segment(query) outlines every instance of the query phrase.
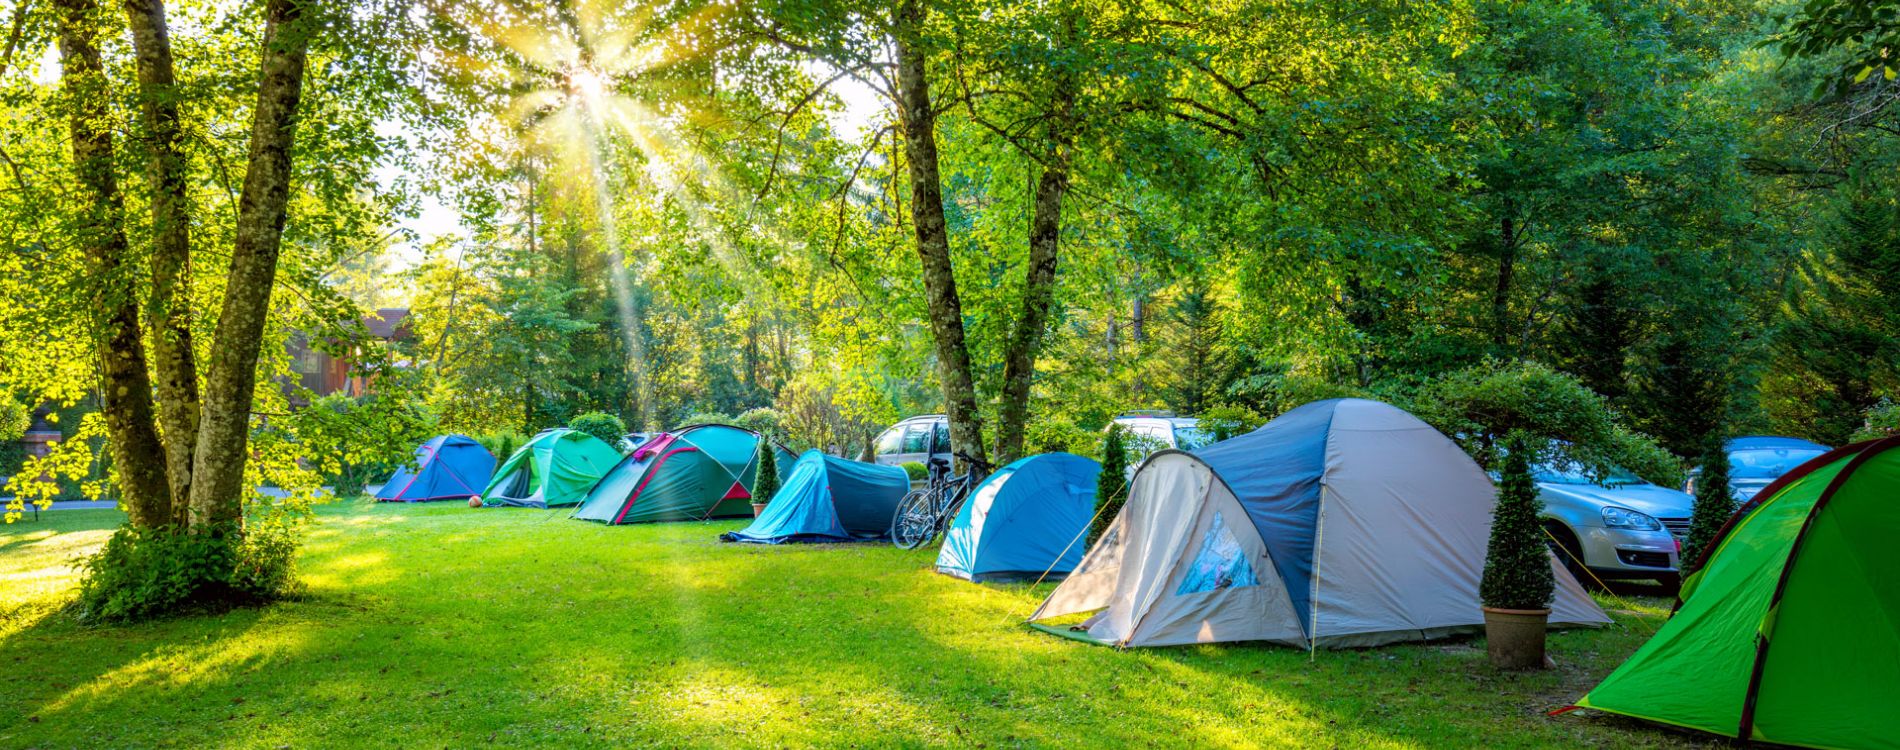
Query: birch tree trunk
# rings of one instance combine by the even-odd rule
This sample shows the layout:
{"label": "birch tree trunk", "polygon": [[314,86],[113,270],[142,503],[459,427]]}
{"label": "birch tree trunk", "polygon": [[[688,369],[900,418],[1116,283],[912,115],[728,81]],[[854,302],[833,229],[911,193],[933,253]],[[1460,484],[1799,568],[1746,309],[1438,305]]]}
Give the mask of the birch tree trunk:
{"label": "birch tree trunk", "polygon": [[209,360],[190,500],[192,529],[220,533],[241,523],[244,468],[248,451],[248,430],[262,333],[268,314],[286,214],[293,143],[309,42],[318,27],[313,0],[266,0],[266,30],[246,176],[240,197],[226,293],[216,334],[218,343]]}
{"label": "birch tree trunk", "polygon": [[941,190],[935,131],[936,112],[932,109],[921,37],[926,13],[921,0],[902,0],[895,9],[894,28],[897,44],[898,104],[908,155],[912,214],[927,299],[928,315],[935,345],[953,448],[982,460],[985,455],[961,307],[951,260]]}
{"label": "birch tree trunk", "polygon": [[187,525],[193,461],[199,422],[198,374],[189,319],[191,300],[190,273],[190,204],[183,156],[178,152],[179,98],[163,0],[124,0],[135,52],[150,174],[153,246],[150,260],[152,287],[147,309],[147,325],[152,326],[152,365],[156,380],[158,424],[162,432],[170,498],[169,525],[182,529]]}
{"label": "birch tree trunk", "polygon": [[60,0],[56,6],[63,88],[71,108],[69,119],[76,182],[87,205],[73,233],[84,250],[88,271],[97,291],[90,308],[95,349],[100,363],[102,410],[118,475],[118,487],[131,525],[156,529],[169,521],[170,499],[163,455],[153,419],[152,389],[141,333],[134,270],[127,261],[128,243],[123,226],[124,207],[114,171],[111,101],[98,45],[99,13],[94,0]]}

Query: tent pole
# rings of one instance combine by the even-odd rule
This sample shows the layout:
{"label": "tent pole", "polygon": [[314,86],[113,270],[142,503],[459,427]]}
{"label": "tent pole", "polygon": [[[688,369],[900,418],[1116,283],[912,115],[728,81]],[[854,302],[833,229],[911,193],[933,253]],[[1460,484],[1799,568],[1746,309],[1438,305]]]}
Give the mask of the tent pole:
{"label": "tent pole", "polygon": [[1309,589],[1309,625],[1308,629],[1309,649],[1309,663],[1316,661],[1317,629],[1319,606],[1318,587],[1320,579],[1320,569],[1327,490],[1323,484],[1321,488],[1319,507],[1316,520],[1313,559],[1313,574]]}

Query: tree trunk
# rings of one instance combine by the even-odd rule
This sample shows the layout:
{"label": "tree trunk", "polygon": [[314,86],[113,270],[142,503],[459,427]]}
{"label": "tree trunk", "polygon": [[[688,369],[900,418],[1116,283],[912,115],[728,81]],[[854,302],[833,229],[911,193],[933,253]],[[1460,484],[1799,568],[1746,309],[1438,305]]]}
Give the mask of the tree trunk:
{"label": "tree trunk", "polygon": [[152,190],[153,248],[151,258],[152,289],[146,316],[153,329],[153,366],[156,377],[159,427],[162,431],[171,505],[168,524],[180,529],[187,525],[193,458],[199,423],[197,369],[190,326],[190,207],[184,160],[178,150],[179,100],[163,0],[124,0],[135,49]]}
{"label": "tree trunk", "polygon": [[985,454],[959,296],[956,288],[943,208],[935,133],[935,115],[930,99],[921,36],[925,13],[921,0],[901,0],[895,14],[898,79],[898,105],[906,142],[916,243],[921,262],[931,328],[936,349],[953,449],[983,460]]}
{"label": "tree trunk", "polygon": [[88,272],[97,290],[90,303],[95,351],[100,361],[102,405],[121,496],[130,524],[143,528],[157,528],[168,523],[170,502],[163,454],[153,419],[152,387],[142,340],[133,266],[127,262],[128,244],[123,227],[123,203],[114,171],[111,102],[98,46],[98,8],[94,0],[60,0],[57,9],[63,87],[70,101],[70,125],[75,176],[90,215],[77,222],[75,238],[84,249]]}
{"label": "tree trunk", "polygon": [[241,522],[243,483],[257,360],[269,307],[286,214],[293,144],[308,45],[318,26],[310,0],[267,0],[265,7],[266,29],[246,177],[240,197],[226,292],[207,375],[191,498],[191,527],[218,533]]}
{"label": "tree trunk", "polygon": [[1509,349],[1510,332],[1509,299],[1513,284],[1518,247],[1515,222],[1507,207],[1505,216],[1500,220],[1499,235],[1499,267],[1492,300],[1493,345],[1502,352]]}
{"label": "tree trunk", "polygon": [[1029,235],[1029,256],[1021,311],[1005,350],[1003,391],[996,434],[997,462],[1007,464],[1022,455],[1035,365],[1052,311],[1059,255],[1062,203],[1069,185],[1075,78],[1065,67],[1056,77],[1049,110],[1048,147],[1041,174],[1036,186]]}

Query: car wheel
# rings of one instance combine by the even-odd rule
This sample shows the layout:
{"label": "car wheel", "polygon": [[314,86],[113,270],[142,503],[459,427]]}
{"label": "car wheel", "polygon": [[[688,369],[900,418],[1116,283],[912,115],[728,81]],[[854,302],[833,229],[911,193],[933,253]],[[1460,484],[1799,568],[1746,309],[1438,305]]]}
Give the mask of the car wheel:
{"label": "car wheel", "polygon": [[1569,528],[1558,522],[1548,521],[1544,524],[1550,538],[1549,545],[1552,552],[1571,575],[1575,579],[1587,589],[1598,589],[1596,578],[1589,573],[1583,562],[1583,552],[1580,544],[1575,535]]}

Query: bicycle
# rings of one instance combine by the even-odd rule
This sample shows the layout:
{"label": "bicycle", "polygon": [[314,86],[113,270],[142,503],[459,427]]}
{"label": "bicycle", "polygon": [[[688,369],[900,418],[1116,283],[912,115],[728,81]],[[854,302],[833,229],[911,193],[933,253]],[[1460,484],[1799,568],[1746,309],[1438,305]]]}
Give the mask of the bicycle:
{"label": "bicycle", "polygon": [[899,504],[890,531],[894,545],[901,549],[910,550],[926,545],[943,533],[968,496],[988,473],[992,465],[959,451],[954,455],[973,467],[963,475],[951,476],[949,461],[937,458],[930,459],[928,484],[907,494]]}

